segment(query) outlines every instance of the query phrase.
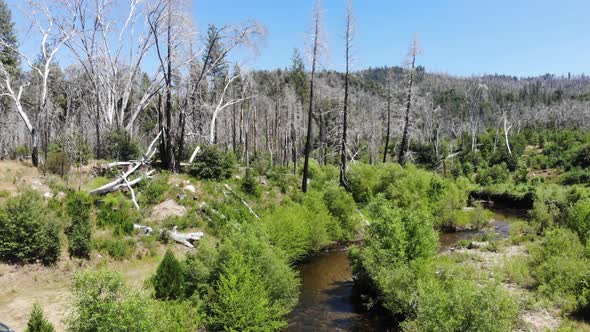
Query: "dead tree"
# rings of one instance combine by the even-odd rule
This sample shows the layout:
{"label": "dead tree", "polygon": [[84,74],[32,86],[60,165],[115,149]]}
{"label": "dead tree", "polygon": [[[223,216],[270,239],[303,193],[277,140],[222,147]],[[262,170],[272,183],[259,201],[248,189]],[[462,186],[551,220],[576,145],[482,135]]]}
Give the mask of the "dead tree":
{"label": "dead tree", "polygon": [[420,51],[418,45],[417,39],[415,37],[411,42],[408,55],[409,59],[409,77],[407,94],[406,103],[406,108],[405,115],[404,126],[398,159],[398,162],[403,165],[406,161],[407,153],[409,149],[409,137],[410,115],[412,100],[412,91],[415,77],[414,74],[416,58]]}
{"label": "dead tree", "polygon": [[313,118],[314,92],[314,83],[316,68],[319,56],[323,49],[323,43],[321,33],[322,33],[321,20],[322,20],[321,13],[320,1],[316,0],[315,6],[312,14],[313,20],[312,22],[313,26],[313,30],[312,34],[313,42],[311,46],[311,59],[312,65],[311,69],[310,86],[309,105],[306,142],[302,183],[302,191],[307,193],[307,183],[309,168],[309,159],[311,151],[312,120]]}
{"label": "dead tree", "polygon": [[348,107],[349,87],[349,70],[351,59],[350,55],[351,49],[351,45],[353,34],[354,19],[352,9],[352,0],[349,0],[347,7],[345,19],[345,37],[346,41],[345,50],[345,63],[346,61],[345,70],[344,96],[342,131],[340,158],[340,174],[339,181],[341,186],[347,189],[349,188],[346,177],[346,163],[347,155],[346,151],[347,147]]}

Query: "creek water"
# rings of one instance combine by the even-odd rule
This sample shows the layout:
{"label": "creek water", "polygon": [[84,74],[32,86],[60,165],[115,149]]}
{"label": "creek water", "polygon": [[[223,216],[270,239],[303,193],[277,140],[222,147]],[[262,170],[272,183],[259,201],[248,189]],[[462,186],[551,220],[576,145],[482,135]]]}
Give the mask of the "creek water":
{"label": "creek water", "polygon": [[[363,306],[361,297],[355,289],[347,249],[329,250],[311,257],[301,264],[299,271],[301,276],[301,292],[298,305],[290,315],[288,331],[392,331],[396,331],[395,324],[389,324],[383,318],[370,315]],[[440,234],[440,251],[447,251],[458,241],[471,239],[486,232],[493,232],[502,237],[508,237],[510,221],[521,212],[501,210],[492,210],[493,214],[492,220],[486,229],[481,231],[464,231]]]}

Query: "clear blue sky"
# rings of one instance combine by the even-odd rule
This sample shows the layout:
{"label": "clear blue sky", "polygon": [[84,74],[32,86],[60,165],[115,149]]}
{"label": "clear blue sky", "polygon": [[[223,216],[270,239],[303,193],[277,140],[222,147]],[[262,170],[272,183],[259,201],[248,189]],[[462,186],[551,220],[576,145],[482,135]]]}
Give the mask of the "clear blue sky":
{"label": "clear blue sky", "polygon": [[[424,53],[419,60],[428,70],[463,75],[486,73],[497,73],[519,75],[531,75],[548,73],[590,73],[590,0],[582,0],[375,0],[355,0],[353,5],[357,21],[355,68],[359,69],[371,66],[396,65],[402,62],[409,41],[415,33],[419,36]],[[267,42],[252,66],[260,68],[274,68],[288,65],[294,47],[303,47],[308,29],[313,0],[194,0],[194,15],[201,26],[209,22],[226,23],[248,18],[255,18],[268,28]],[[326,33],[331,53],[325,67],[335,69],[343,69],[343,27],[345,0],[323,0]]]}
{"label": "clear blue sky", "polygon": [[[354,47],[355,64],[353,69],[362,69],[370,66],[397,65],[402,63],[409,42],[413,35],[418,35],[424,52],[417,61],[431,71],[462,75],[496,73],[522,76],[543,74],[590,73],[590,0],[405,0],[352,0],[357,22],[357,30]],[[208,23],[222,24],[235,23],[247,19],[255,19],[265,26],[268,33],[257,57],[248,59],[247,66],[251,68],[284,68],[288,66],[294,48],[304,48],[314,0],[193,0],[193,17],[199,26],[201,32],[205,32]],[[341,70],[343,66],[343,36],[345,0],[323,0],[326,35],[330,52],[323,68]],[[21,12],[17,9],[19,0],[8,0],[17,24],[21,30],[25,27]],[[21,41],[24,48],[39,49],[29,44],[31,37]]]}

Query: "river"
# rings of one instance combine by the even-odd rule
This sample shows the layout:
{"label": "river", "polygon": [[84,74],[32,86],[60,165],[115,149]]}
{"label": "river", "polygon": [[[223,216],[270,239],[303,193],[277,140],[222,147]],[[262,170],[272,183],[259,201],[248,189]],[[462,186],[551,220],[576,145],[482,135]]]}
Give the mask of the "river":
{"label": "river", "polygon": [[[288,331],[387,331],[387,322],[379,318],[368,314],[364,308],[359,294],[355,294],[354,284],[347,249],[329,250],[309,258],[300,266],[300,271],[302,283],[299,303],[289,317],[289,324]],[[445,251],[452,247],[458,240],[471,239],[484,232],[494,232],[503,238],[509,235],[510,221],[521,213],[520,211],[492,210],[493,214],[492,220],[485,231],[465,231],[449,233],[441,233],[440,238],[440,250]],[[396,330],[390,328],[390,332]]]}

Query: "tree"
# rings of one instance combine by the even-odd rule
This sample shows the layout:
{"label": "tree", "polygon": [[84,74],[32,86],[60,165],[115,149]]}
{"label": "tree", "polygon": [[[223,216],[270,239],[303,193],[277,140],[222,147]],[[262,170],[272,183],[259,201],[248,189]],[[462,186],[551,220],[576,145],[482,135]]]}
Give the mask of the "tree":
{"label": "tree", "polygon": [[55,330],[52,324],[48,321],[46,319],[43,314],[43,311],[41,307],[38,303],[34,303],[32,311],[25,332],[54,332]]}
{"label": "tree", "polygon": [[412,90],[414,82],[415,68],[416,57],[420,52],[417,39],[415,37],[410,44],[410,47],[408,55],[409,61],[409,69],[408,67],[409,75],[408,88],[407,93],[404,126],[400,148],[399,152],[398,161],[401,165],[405,164],[409,147],[409,137],[410,115],[412,100]]}
{"label": "tree", "polygon": [[153,281],[155,292],[155,296],[157,299],[172,300],[182,297],[184,293],[184,273],[182,264],[178,261],[170,250],[167,251],[154,276]]}
{"label": "tree", "polygon": [[[308,84],[305,71],[305,65],[302,57],[300,53],[297,49],[294,49],[291,68],[290,68],[288,80],[290,85],[294,88],[297,99],[302,109],[308,93]],[[296,174],[297,160],[297,139],[296,116],[296,111],[293,107],[289,120],[290,124],[291,154],[291,158],[293,165],[293,174]]]}
{"label": "tree", "polygon": [[312,15],[312,32],[311,59],[312,64],[311,69],[310,85],[309,90],[309,105],[306,142],[302,183],[302,191],[307,193],[307,184],[309,169],[309,161],[311,150],[312,121],[313,117],[314,95],[314,82],[317,63],[324,47],[322,32],[322,18],[320,0],[316,0]]}
{"label": "tree", "polygon": [[69,241],[69,250],[70,256],[81,258],[88,258],[91,250],[91,242],[92,230],[90,220],[90,214],[92,206],[92,200],[89,195],[80,191],[76,192],[70,191],[66,198],[66,210],[71,219],[71,225],[65,230]]}
{"label": "tree", "polygon": [[0,0],[0,40],[2,41],[0,44],[0,61],[3,65],[11,74],[15,75],[18,70],[19,60],[19,56],[16,51],[18,44],[17,38],[14,29],[14,23],[12,20],[12,14],[5,1],[6,0]]}
{"label": "tree", "polygon": [[345,36],[346,41],[345,50],[345,57],[346,67],[345,71],[344,94],[343,116],[342,131],[341,148],[340,177],[339,181],[341,186],[348,188],[346,177],[346,163],[347,155],[346,151],[347,145],[347,129],[348,125],[347,120],[348,115],[349,81],[349,68],[351,60],[350,55],[354,21],[352,10],[352,0],[349,0],[346,11],[345,22],[346,29]]}

